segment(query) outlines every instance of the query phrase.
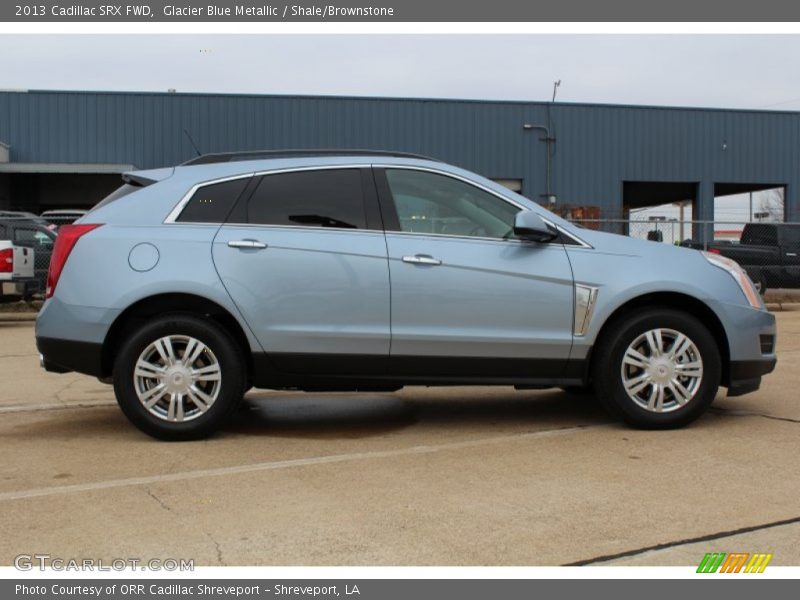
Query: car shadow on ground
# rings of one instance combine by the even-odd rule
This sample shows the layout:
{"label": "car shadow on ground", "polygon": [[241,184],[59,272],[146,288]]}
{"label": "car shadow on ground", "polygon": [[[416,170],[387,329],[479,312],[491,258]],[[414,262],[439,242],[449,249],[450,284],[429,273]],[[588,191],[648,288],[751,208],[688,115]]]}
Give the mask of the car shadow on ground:
{"label": "car shadow on ground", "polygon": [[264,435],[293,438],[334,439],[351,439],[381,435],[415,425],[430,428],[468,427],[473,430],[485,423],[487,431],[506,424],[529,424],[538,428],[563,427],[605,423],[610,420],[591,395],[576,395],[557,390],[535,392],[494,391],[474,393],[468,387],[438,391],[424,390],[420,393],[406,390],[394,393],[290,393],[250,394],[237,414],[225,430],[228,434]]}
{"label": "car shadow on ground", "polygon": [[[230,439],[239,436],[265,436],[292,439],[357,439],[379,436],[413,427],[425,427],[427,436],[439,429],[480,431],[483,427],[488,434],[496,434],[499,428],[523,425],[538,429],[549,429],[604,424],[611,421],[593,396],[570,394],[560,390],[520,391],[480,388],[462,388],[438,389],[413,388],[392,393],[339,393],[251,392],[228,424],[212,440]],[[12,425],[3,435],[9,438],[47,440],[112,439],[123,443],[144,435],[130,425],[117,406],[69,408],[34,412],[36,418]]]}

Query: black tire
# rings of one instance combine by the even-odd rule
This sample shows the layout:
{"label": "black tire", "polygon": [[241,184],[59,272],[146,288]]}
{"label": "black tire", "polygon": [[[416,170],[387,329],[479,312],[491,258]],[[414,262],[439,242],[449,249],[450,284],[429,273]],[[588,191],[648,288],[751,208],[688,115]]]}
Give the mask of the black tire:
{"label": "black tire", "polygon": [[[235,410],[242,398],[246,387],[247,375],[241,349],[229,332],[212,320],[185,314],[172,314],[157,318],[129,332],[123,339],[120,349],[115,359],[113,376],[116,399],[124,414],[140,430],[158,439],[169,441],[195,440],[208,437],[222,427]],[[150,344],[165,336],[189,336],[202,342],[215,356],[219,365],[220,378],[218,395],[207,411],[192,419],[182,422],[168,421],[152,414],[143,404],[137,395],[134,381],[134,368],[140,356]]]}
{"label": "black tire", "polygon": [[[592,365],[593,379],[598,398],[607,411],[634,427],[644,429],[668,429],[681,427],[695,420],[706,411],[715,398],[721,380],[721,361],[719,349],[713,335],[701,322],[689,314],[669,308],[653,308],[626,314],[609,325],[609,330],[604,333],[593,353],[596,358]],[[622,374],[623,358],[629,346],[641,335],[658,328],[677,331],[688,337],[694,344],[699,352],[703,368],[702,378],[692,398],[683,405],[669,412],[654,412],[637,404],[628,394],[624,387]]]}

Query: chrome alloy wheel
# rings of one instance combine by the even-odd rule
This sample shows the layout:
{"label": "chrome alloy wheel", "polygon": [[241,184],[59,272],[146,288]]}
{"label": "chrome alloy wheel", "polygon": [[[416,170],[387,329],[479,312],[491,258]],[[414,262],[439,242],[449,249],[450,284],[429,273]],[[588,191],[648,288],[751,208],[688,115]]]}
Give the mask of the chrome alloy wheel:
{"label": "chrome alloy wheel", "polygon": [[674,411],[689,403],[696,395],[703,378],[703,362],[699,350],[693,341],[685,335],[673,329],[653,329],[638,336],[628,347],[623,357],[621,371],[623,385],[630,399],[643,409],[658,413]]}
{"label": "chrome alloy wheel", "polygon": [[183,335],[172,335],[158,339],[146,347],[137,360],[134,372],[134,388],[139,400],[151,415],[170,422],[183,422],[197,418],[209,410],[218,397],[221,386],[221,367],[214,353],[198,339]]}

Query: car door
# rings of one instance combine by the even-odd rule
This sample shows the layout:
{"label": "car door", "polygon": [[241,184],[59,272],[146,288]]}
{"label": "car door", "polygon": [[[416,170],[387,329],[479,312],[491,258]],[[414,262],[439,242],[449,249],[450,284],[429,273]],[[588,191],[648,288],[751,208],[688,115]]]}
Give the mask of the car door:
{"label": "car door", "polygon": [[391,278],[391,318],[392,340],[390,371],[397,375],[496,380],[558,378],[565,369],[572,342],[573,304],[573,278],[566,251],[560,242],[542,244],[517,240],[513,233],[514,216],[522,208],[509,200],[451,174],[416,169],[387,167],[375,170],[387,229],[386,236]]}
{"label": "car door", "polygon": [[214,240],[213,258],[222,281],[272,363],[280,371],[290,373],[352,375],[385,373],[390,341],[389,278],[387,254],[371,169],[355,168],[307,169],[263,175],[253,183],[251,192],[242,197]]}

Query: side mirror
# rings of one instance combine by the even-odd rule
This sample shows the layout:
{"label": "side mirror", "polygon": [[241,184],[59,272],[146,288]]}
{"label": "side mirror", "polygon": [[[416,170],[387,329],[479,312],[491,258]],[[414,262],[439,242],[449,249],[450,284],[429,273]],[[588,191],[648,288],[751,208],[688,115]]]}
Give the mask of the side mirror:
{"label": "side mirror", "polygon": [[538,242],[547,242],[552,240],[558,235],[551,230],[543,220],[536,212],[528,210],[524,210],[517,213],[515,217],[513,230],[515,235],[519,238],[524,240]]}

